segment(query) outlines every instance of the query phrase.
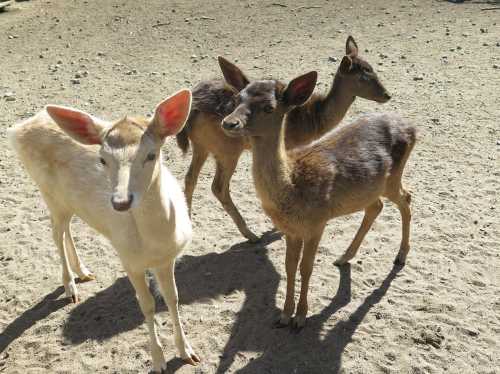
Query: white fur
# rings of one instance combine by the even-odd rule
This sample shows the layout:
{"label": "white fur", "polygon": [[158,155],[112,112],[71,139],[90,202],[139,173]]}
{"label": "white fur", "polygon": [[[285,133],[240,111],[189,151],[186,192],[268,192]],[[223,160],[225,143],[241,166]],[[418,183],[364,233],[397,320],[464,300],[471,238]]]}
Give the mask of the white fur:
{"label": "white fur", "polygon": [[63,282],[67,295],[77,302],[78,296],[73,273],[89,281],[93,276],[79,259],[72,242],[69,223],[75,214],[110,240],[117,252],[135,290],[149,330],[154,370],[159,371],[167,367],[154,323],[154,300],[148,289],[145,278],[145,269],[152,269],[167,304],[173,320],[176,346],[182,358],[191,361],[196,357],[186,338],[181,325],[177,304],[177,291],[173,274],[175,258],[190,243],[192,230],[184,195],[176,180],[162,163],[160,153],[151,185],[134,207],[125,212],[119,212],[113,209],[110,200],[112,191],[106,170],[99,162],[99,146],[82,146],[60,130],[45,110],[8,130],[9,142],[20,158],[28,172],[38,185],[51,213],[54,239],[58,248],[63,268]]}

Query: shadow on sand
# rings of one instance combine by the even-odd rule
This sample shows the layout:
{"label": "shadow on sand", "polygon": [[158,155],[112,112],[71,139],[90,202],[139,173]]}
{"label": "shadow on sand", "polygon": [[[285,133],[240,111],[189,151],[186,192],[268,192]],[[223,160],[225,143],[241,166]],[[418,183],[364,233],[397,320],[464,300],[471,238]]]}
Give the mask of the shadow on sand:
{"label": "shadow on sand", "polygon": [[[176,269],[176,275],[181,305],[207,300],[239,290],[245,294],[244,304],[237,314],[221,356],[217,373],[226,373],[240,353],[245,351],[258,352],[259,356],[237,371],[241,373],[338,373],[341,368],[342,353],[361,322],[369,312],[384,296],[401,268],[395,266],[378,288],[373,291],[347,320],[339,321],[325,336],[320,334],[324,323],[351,300],[351,270],[349,265],[339,268],[340,276],[338,289],[329,306],[319,313],[308,318],[306,328],[296,335],[289,328],[277,329],[272,327],[279,314],[275,301],[280,277],[269,258],[267,245],[280,238],[280,234],[271,232],[265,234],[259,244],[242,243],[235,245],[223,253],[211,253],[200,256],[182,256]],[[64,337],[74,344],[79,344],[88,339],[97,340],[106,340],[122,332],[137,328],[144,321],[134,295],[134,291],[127,278],[123,276],[111,286],[79,304],[71,311],[63,330]],[[67,299],[56,300],[65,291],[60,286],[36,305],[25,312],[7,327],[0,337],[0,351],[4,350],[9,344],[37,322],[67,304]],[[168,372],[175,372],[184,363],[179,359],[172,359],[168,364]],[[165,310],[164,303],[158,303],[160,311]]]}

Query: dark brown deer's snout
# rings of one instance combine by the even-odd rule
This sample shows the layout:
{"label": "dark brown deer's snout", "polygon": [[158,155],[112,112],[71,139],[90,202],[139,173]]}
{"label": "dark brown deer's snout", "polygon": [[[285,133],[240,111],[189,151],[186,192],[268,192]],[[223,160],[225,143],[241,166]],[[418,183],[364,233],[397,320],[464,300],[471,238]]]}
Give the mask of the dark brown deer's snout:
{"label": "dark brown deer's snout", "polygon": [[223,119],[221,124],[222,128],[226,134],[233,137],[242,136],[245,128],[245,124],[248,111],[242,104],[230,114]]}

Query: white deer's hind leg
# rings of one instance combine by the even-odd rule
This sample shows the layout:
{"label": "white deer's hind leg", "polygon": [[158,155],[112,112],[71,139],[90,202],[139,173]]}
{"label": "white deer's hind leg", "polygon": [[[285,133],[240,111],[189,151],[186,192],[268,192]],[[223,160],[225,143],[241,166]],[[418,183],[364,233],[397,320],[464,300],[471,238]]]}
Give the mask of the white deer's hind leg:
{"label": "white deer's hind leg", "polygon": [[158,268],[155,269],[155,274],[157,278],[160,288],[162,294],[168,307],[173,323],[175,344],[182,359],[188,364],[195,365],[201,361],[190,345],[184,333],[178,309],[178,294],[174,275],[175,259],[164,267]]}
{"label": "white deer's hind leg", "polygon": [[65,290],[66,296],[72,299],[74,303],[78,302],[78,294],[72,271],[70,269],[68,258],[64,242],[64,228],[68,219],[69,221],[68,215],[58,214],[59,213],[51,209],[51,217],[53,238],[58,250],[62,266],[62,280]]}
{"label": "white deer's hind leg", "polygon": [[65,246],[71,268],[78,276],[82,282],[90,281],[95,279],[95,275],[90,271],[80,259],[76,250],[73,239],[71,233],[70,225],[71,219],[68,219],[65,226],[64,231]]}
{"label": "white deer's hind leg", "polygon": [[155,312],[155,304],[154,299],[150,292],[146,281],[144,272],[135,273],[127,270],[128,276],[136,292],[136,295],[142,312],[145,318],[150,338],[150,346],[154,372],[161,373],[166,367],[166,363],[161,344],[159,340],[156,328],[154,316]]}

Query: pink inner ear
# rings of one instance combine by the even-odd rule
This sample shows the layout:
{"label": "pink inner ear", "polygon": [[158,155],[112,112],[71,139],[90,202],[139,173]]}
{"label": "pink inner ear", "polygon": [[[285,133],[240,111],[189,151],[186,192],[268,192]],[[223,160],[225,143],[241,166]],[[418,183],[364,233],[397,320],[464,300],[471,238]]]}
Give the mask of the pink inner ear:
{"label": "pink inner ear", "polygon": [[101,140],[93,125],[92,119],[86,114],[64,108],[50,107],[48,109],[49,113],[64,130],[88,144],[100,144]]}
{"label": "pink inner ear", "polygon": [[185,121],[188,114],[190,97],[190,91],[183,91],[161,103],[157,111],[157,115],[159,116],[162,125],[166,131],[166,135],[176,134]]}

